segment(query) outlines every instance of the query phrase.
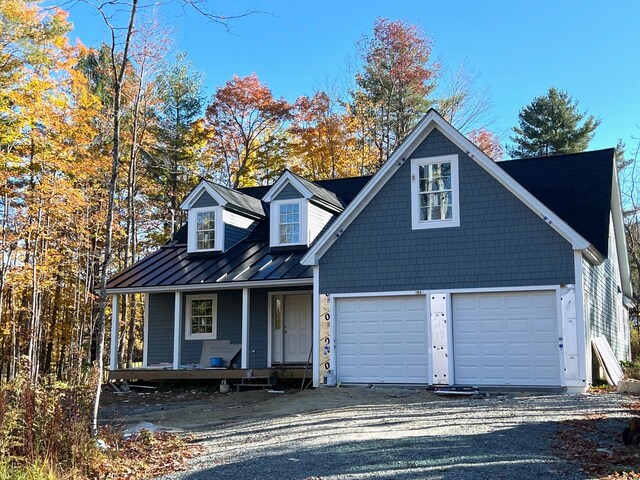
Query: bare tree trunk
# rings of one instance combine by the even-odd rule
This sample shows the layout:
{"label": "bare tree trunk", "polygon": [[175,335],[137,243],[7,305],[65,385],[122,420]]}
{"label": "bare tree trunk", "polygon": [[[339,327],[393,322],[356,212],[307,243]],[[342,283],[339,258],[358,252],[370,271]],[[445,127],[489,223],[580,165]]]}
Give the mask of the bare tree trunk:
{"label": "bare tree trunk", "polygon": [[[106,287],[109,265],[111,258],[111,248],[116,187],[119,165],[120,131],[120,109],[122,85],[128,61],[129,47],[134,28],[134,23],[138,4],[138,0],[132,0],[125,42],[121,60],[117,61],[116,48],[116,33],[112,26],[111,63],[113,73],[114,87],[113,120],[113,142],[111,175],[109,185],[107,212],[103,260],[100,271],[99,304],[95,330],[96,342],[95,386],[92,413],[92,422],[91,429],[93,435],[97,435],[98,427],[98,414],[104,364],[105,320],[107,297]],[[111,339],[112,343],[118,339]]]}

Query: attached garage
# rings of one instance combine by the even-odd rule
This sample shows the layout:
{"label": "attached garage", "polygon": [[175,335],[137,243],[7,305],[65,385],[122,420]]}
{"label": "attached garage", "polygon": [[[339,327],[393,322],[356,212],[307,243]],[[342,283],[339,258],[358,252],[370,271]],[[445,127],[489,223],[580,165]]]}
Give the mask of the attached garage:
{"label": "attached garage", "polygon": [[337,377],[339,382],[352,383],[375,383],[428,384],[428,324],[425,295],[404,295],[402,296],[379,296],[335,298],[335,308]]}
{"label": "attached garage", "polygon": [[454,376],[457,385],[499,386],[561,386],[561,359],[559,343],[558,311],[555,291],[524,292],[463,294],[452,294]]}

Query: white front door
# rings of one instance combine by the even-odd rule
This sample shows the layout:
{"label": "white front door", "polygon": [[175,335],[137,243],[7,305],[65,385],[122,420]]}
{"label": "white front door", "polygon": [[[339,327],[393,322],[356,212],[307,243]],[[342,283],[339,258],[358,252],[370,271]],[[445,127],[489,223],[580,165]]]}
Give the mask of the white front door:
{"label": "white front door", "polygon": [[305,363],[309,361],[312,342],[312,310],[311,293],[275,294],[271,296],[272,352],[272,363]]}
{"label": "white front door", "polygon": [[311,294],[290,294],[284,296],[284,362],[295,363],[308,361],[310,357],[312,330]]}

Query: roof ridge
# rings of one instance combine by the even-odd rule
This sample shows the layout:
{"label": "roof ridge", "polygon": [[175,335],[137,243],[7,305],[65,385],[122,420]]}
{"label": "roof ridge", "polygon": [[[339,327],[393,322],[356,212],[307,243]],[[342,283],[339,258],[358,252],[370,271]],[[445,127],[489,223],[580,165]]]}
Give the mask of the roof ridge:
{"label": "roof ridge", "polygon": [[552,159],[552,158],[578,156],[611,151],[611,152],[615,152],[615,147],[608,147],[608,148],[592,150],[586,150],[581,152],[563,153],[548,155],[531,157],[519,158],[498,161],[495,163],[515,162],[531,160]]}

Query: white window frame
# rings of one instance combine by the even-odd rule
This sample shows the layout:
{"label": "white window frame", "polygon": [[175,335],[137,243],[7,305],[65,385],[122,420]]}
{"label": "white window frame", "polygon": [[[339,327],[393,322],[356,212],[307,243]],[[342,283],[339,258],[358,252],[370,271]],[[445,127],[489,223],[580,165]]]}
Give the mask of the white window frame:
{"label": "white window frame", "polygon": [[[223,208],[218,206],[216,207],[199,207],[189,209],[188,218],[189,227],[188,230],[188,252],[191,253],[200,252],[223,251],[224,247],[224,235]],[[214,212],[215,216],[215,229],[214,248],[210,249],[197,249],[197,234],[196,230],[197,220],[197,214],[203,212]]]}
{"label": "white window frame", "polygon": [[[415,230],[435,228],[460,227],[460,221],[459,185],[458,164],[458,154],[433,157],[417,158],[411,159],[411,207],[412,229]],[[453,206],[451,219],[424,220],[420,220],[419,167],[426,165],[436,164],[439,163],[451,163],[451,189]]]}
{"label": "white window frame", "polygon": [[[198,295],[187,295],[185,298],[185,340],[206,340],[217,339],[217,294],[200,294]],[[191,320],[191,300],[212,300],[212,332],[204,334],[202,333],[191,333],[191,329],[192,325]]]}
{"label": "white window frame", "polygon": [[[271,246],[287,246],[308,245],[309,234],[308,229],[308,201],[305,199],[292,199],[288,200],[280,200],[271,202],[270,207],[270,230]],[[298,243],[280,243],[279,227],[280,227],[279,219],[280,205],[297,204],[299,205],[299,218],[300,228],[299,226],[300,237]]]}

